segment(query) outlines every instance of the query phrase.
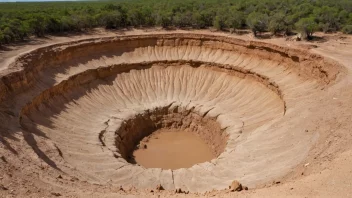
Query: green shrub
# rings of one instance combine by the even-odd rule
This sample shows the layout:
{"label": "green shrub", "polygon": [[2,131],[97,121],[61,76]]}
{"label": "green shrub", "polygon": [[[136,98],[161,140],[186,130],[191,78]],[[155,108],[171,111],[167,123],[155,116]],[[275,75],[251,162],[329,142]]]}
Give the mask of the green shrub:
{"label": "green shrub", "polygon": [[313,35],[314,32],[318,30],[318,25],[315,21],[315,18],[311,17],[307,18],[303,18],[298,21],[295,25],[298,30],[302,33],[304,38],[311,39]]}
{"label": "green shrub", "polygon": [[342,32],[346,34],[352,34],[352,25],[347,25],[343,27]]}

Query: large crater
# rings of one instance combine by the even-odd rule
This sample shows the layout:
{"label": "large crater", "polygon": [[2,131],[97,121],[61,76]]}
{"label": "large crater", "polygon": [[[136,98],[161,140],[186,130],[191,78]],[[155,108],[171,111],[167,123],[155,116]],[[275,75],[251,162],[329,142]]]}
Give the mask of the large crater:
{"label": "large crater", "polygon": [[[258,42],[248,42],[230,38],[191,34],[161,34],[159,35],[129,36],[84,40],[44,47],[20,56],[11,66],[15,71],[3,75],[0,84],[2,91],[0,96],[3,108],[10,108],[15,117],[3,118],[6,130],[21,130],[25,141],[41,160],[56,170],[90,183],[107,184],[148,188],[161,184],[166,189],[180,188],[194,192],[202,192],[214,189],[224,189],[235,179],[250,187],[269,182],[286,174],[306,157],[309,150],[315,142],[317,135],[285,127],[298,125],[305,110],[303,106],[307,97],[316,90],[323,89],[334,81],[339,71],[339,66],[317,55]],[[133,158],[133,152],[140,142],[160,129],[187,131],[198,137],[206,144],[213,156],[211,159],[195,163],[188,167],[178,167],[170,169],[161,167],[149,168],[139,165]]]}

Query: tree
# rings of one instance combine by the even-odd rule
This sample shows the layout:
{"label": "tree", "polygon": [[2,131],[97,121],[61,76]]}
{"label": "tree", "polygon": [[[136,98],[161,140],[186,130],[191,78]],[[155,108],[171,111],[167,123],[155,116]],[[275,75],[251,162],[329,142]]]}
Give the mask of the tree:
{"label": "tree", "polygon": [[4,33],[0,30],[0,46],[5,43],[5,37]]}
{"label": "tree", "polygon": [[99,15],[98,17],[101,25],[105,26],[106,29],[112,29],[117,28],[123,26],[122,21],[122,15],[117,11],[107,11],[109,12],[104,12]]}
{"label": "tree", "polygon": [[17,30],[19,31],[17,33],[20,40],[23,40],[30,35],[31,31],[30,33],[30,27],[27,21],[24,21],[20,23],[20,25]]}
{"label": "tree", "polygon": [[315,18],[311,17],[307,18],[303,18],[298,21],[295,25],[298,30],[303,34],[303,37],[308,39],[308,40],[312,39],[313,35],[314,32],[318,29],[318,25],[315,21]]}
{"label": "tree", "polygon": [[225,23],[226,27],[235,29],[239,29],[242,28],[243,25],[245,20],[244,19],[244,14],[240,11],[236,10],[232,10],[228,16],[227,17],[225,21]]}
{"label": "tree", "polygon": [[352,12],[351,14],[350,12],[349,17],[347,20],[346,24],[348,25],[352,25]]}
{"label": "tree", "polygon": [[60,30],[61,32],[66,31],[70,31],[74,30],[75,26],[74,28],[74,23],[71,17],[69,16],[63,16],[60,21]]}
{"label": "tree", "polygon": [[30,28],[27,22],[26,21],[22,21],[18,19],[15,19],[8,21],[6,26],[10,29],[6,31],[13,37],[12,40],[24,40],[24,38],[28,36],[31,32]]}
{"label": "tree", "polygon": [[47,26],[46,28],[48,32],[52,32],[52,33],[56,32],[60,32],[61,30],[60,25],[60,21],[59,17],[53,16],[49,18],[48,17]]}
{"label": "tree", "polygon": [[256,12],[252,12],[252,13],[248,15],[246,22],[247,26],[251,29],[255,37],[256,37],[258,32],[263,32],[267,30],[268,22],[268,16],[265,14],[260,13]]}
{"label": "tree", "polygon": [[39,37],[43,37],[45,33],[47,25],[47,21],[45,17],[41,15],[32,15],[30,19],[29,20],[30,27],[33,31],[36,36]]}
{"label": "tree", "polygon": [[193,22],[192,26],[195,28],[200,29],[207,27],[206,22],[204,19],[204,17],[201,13],[197,12],[194,12],[192,16],[192,20]]}
{"label": "tree", "polygon": [[324,32],[337,31],[335,30],[339,29],[339,23],[338,21],[339,17],[339,12],[337,8],[327,7],[329,6],[323,6],[322,8],[318,7],[314,9],[314,13],[313,11],[316,20],[319,24],[320,29],[324,31]]}
{"label": "tree", "polygon": [[341,21],[339,22],[343,24],[347,22],[349,15],[349,13],[345,10],[341,10],[339,13],[338,20]]}
{"label": "tree", "polygon": [[186,27],[191,27],[193,24],[193,14],[190,12],[189,11],[182,13],[178,13],[173,16],[173,24],[177,27],[181,28]]}
{"label": "tree", "polygon": [[286,36],[287,35],[289,34],[291,30],[291,26],[289,22],[289,20],[284,13],[281,12],[274,14],[270,19],[268,26],[268,30],[274,34],[275,35],[276,35],[281,32],[284,32]]}
{"label": "tree", "polygon": [[343,27],[342,32],[346,34],[352,34],[352,25],[347,25]]}
{"label": "tree", "polygon": [[221,16],[216,16],[214,19],[213,23],[213,27],[217,30],[222,30],[224,26],[223,20],[219,17]]}
{"label": "tree", "polygon": [[162,13],[158,13],[156,17],[156,24],[162,26],[164,28],[166,28],[170,26],[171,24],[172,26],[172,13],[168,12],[164,13],[166,12],[160,12]]}
{"label": "tree", "polygon": [[151,26],[155,24],[155,20],[152,13],[154,13],[148,8],[141,7],[139,8],[129,10],[127,17],[130,24],[131,25],[136,27],[141,26]]}
{"label": "tree", "polygon": [[6,27],[3,31],[4,39],[5,43],[15,42],[13,41],[15,41],[15,36],[11,29],[8,27]]}

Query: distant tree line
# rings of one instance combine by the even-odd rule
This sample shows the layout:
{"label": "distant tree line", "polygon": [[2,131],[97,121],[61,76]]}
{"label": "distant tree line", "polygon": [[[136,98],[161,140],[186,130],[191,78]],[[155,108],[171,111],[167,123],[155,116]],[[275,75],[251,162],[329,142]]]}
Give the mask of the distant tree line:
{"label": "distant tree line", "polygon": [[308,39],[312,38],[314,31],[332,32],[339,31],[352,35],[352,0],[346,0],[128,0],[97,2],[64,2],[30,3],[0,3],[0,44],[5,44],[23,40],[32,35],[42,37],[48,34],[82,31],[97,27],[104,27],[108,29],[117,29],[129,27],[149,27],[153,26],[200,29],[212,27],[218,30],[233,31],[241,29],[250,29],[256,36],[262,32],[270,31],[273,35],[287,35],[293,32],[300,32]]}

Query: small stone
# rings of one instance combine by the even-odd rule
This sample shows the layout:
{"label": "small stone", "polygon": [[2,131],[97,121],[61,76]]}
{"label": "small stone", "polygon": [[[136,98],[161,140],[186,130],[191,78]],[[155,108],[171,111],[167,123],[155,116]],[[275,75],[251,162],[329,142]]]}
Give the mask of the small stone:
{"label": "small stone", "polygon": [[306,128],[305,132],[309,132]]}
{"label": "small stone", "polygon": [[231,192],[237,191],[241,191],[243,189],[241,183],[236,180],[234,180],[231,184],[230,188]]}
{"label": "small stone", "polygon": [[157,184],[156,190],[161,191],[159,190],[164,190],[164,189],[160,183],[158,186]]}
{"label": "small stone", "polygon": [[8,190],[8,188],[0,184],[0,189],[4,190]]}
{"label": "small stone", "polygon": [[182,192],[181,188],[177,188],[179,189],[176,189],[175,193],[182,193]]}
{"label": "small stone", "polygon": [[58,179],[62,179],[63,177],[60,175],[57,176]]}
{"label": "small stone", "polygon": [[245,190],[246,190],[250,189],[246,186],[243,186],[244,191]]}
{"label": "small stone", "polygon": [[136,147],[139,149],[147,149],[147,145],[143,142],[142,142]]}
{"label": "small stone", "polygon": [[280,184],[281,182],[280,181],[276,181],[275,184]]}
{"label": "small stone", "polygon": [[74,177],[73,177],[69,180],[73,182],[75,181],[78,181],[78,178]]}
{"label": "small stone", "polygon": [[61,196],[61,194],[60,193],[52,192],[51,194],[55,196]]}
{"label": "small stone", "polygon": [[6,163],[7,163],[7,161],[5,157],[6,156],[1,156],[1,160]]}

